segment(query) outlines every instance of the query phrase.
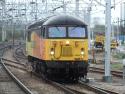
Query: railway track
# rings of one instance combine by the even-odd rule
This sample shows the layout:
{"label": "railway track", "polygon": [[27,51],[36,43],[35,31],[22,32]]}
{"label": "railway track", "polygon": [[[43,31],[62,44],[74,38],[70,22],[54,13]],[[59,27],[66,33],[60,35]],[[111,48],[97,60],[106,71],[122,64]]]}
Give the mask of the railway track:
{"label": "railway track", "polygon": [[[7,66],[16,68],[16,70],[22,70],[26,72],[28,76],[30,74],[29,71],[28,73],[26,69],[23,69],[18,67],[23,65],[18,64],[18,66],[16,61],[15,61],[4,59],[2,60],[6,61],[5,65],[6,64],[7,64]],[[42,80],[40,76],[40,78],[36,76],[36,75],[35,76],[33,72],[33,74],[35,77],[35,78],[33,77],[33,78],[30,76],[26,77],[28,80],[25,79],[25,76],[24,78],[20,76],[23,74],[20,73],[20,75],[18,75],[16,74],[17,77],[21,78],[22,82],[26,84],[28,81],[29,80],[33,79],[34,81],[35,79],[37,77],[37,79],[39,82],[38,78]],[[38,93],[36,94],[45,94],[45,91],[44,93],[40,93],[44,91],[41,91],[41,89],[42,85],[41,87],[38,87],[35,85],[37,87],[37,91]],[[40,84],[45,84],[46,87],[46,83],[42,81],[41,82],[40,80],[39,85],[40,86]],[[32,87],[33,90],[35,82],[34,84],[30,85],[29,86],[31,89],[32,85],[33,85],[33,89]],[[49,94],[56,94],[54,93],[46,93]],[[60,94],[66,94],[64,93],[59,93]],[[12,61],[14,65],[10,64],[12,63]],[[58,87],[58,92],[60,90]],[[11,63],[7,63],[8,62],[10,62],[11,62]],[[12,70],[14,69],[12,68],[11,68]],[[51,86],[53,87],[52,84]],[[15,71],[14,72],[15,74]],[[37,83],[38,83],[38,82],[37,81]],[[47,82],[47,84],[48,84],[48,83]],[[35,88],[35,90],[36,90],[36,89]],[[40,89],[40,90],[39,91],[39,89]],[[69,94],[69,93],[68,92],[68,94]],[[18,74],[19,74],[19,73],[18,73]],[[58,94],[58,93],[57,93],[57,94]]]}
{"label": "railway track", "polygon": [[2,58],[2,60],[3,60],[5,65],[19,69],[26,71],[27,70],[25,66],[26,65],[23,65],[20,63],[10,60]]}
{"label": "railway track", "polygon": [[0,88],[0,94],[6,94],[4,93],[9,94],[32,94],[32,92],[24,85],[13,75],[11,71],[7,68],[2,59],[1,58],[0,65],[0,73],[1,71],[0,76],[0,83],[2,88]]}
{"label": "railway track", "polygon": [[[107,90],[93,86],[92,86],[81,81],[79,81],[79,85],[74,85],[73,84],[73,88],[75,86],[75,88],[78,88],[79,86],[80,90],[80,91],[70,88],[68,85],[65,85],[54,82],[50,80],[46,80],[47,82],[47,83],[51,84],[57,88],[64,90],[65,93],[70,94],[118,94],[120,93],[113,92],[109,90]],[[16,68],[18,68],[17,66]],[[23,68],[22,70],[24,70]],[[90,93],[87,93],[88,92]]]}
{"label": "railway track", "polygon": [[27,59],[26,58],[24,54],[23,50],[20,46],[19,48],[16,48],[15,53],[16,56],[23,59]]}
{"label": "railway track", "polygon": [[57,83],[58,82],[54,82],[50,80],[45,80],[54,86],[63,90],[65,90],[63,91],[67,94],[119,94],[119,93],[104,89],[94,86],[93,86],[90,84],[86,83],[82,81],[78,81],[80,82],[77,84],[70,85]]}
{"label": "railway track", "polygon": [[[52,85],[57,88],[61,89],[62,90],[67,94],[120,94],[116,92],[112,92],[109,90],[107,90],[93,86],[92,86],[81,81],[79,81],[79,84],[75,85],[74,84],[72,89],[71,86],[63,84],[61,84],[56,82],[50,81],[52,80],[45,79],[47,83],[51,84]],[[43,76],[38,75],[37,76],[41,77]],[[79,87],[79,88],[77,91],[76,88],[77,88]],[[22,59],[19,57],[18,57],[18,58]],[[36,73],[34,74],[36,75]]]}
{"label": "railway track", "polygon": [[[17,79],[12,72],[8,69],[4,63],[2,58],[0,58],[0,94],[33,94],[30,90]],[[10,44],[6,44],[8,45],[4,45],[1,49],[0,47],[0,57],[2,57],[4,53],[4,52],[8,50],[8,47],[9,49],[11,45]]]}
{"label": "railway track", "polygon": [[24,53],[23,46],[25,45],[21,45],[15,49],[15,55],[20,58],[25,59],[26,59],[26,57]]}
{"label": "railway track", "polygon": [[[24,53],[24,51],[22,47],[23,47],[23,45],[20,45],[19,47],[16,48],[13,54],[13,57],[15,58],[16,61],[18,61],[18,63],[19,63],[25,66],[25,67],[26,63],[24,63],[25,62],[27,61],[27,59]],[[23,62],[23,63],[22,63]]]}
{"label": "railway track", "polygon": [[[99,73],[103,74],[102,73],[104,74],[104,69],[101,68],[91,67],[90,66],[89,71]],[[114,76],[122,78],[123,76],[123,72],[119,71],[111,71],[111,74]]]}
{"label": "railway track", "polygon": [[81,80],[79,80],[79,84],[83,86],[84,87],[88,88],[92,91],[94,91],[98,94],[120,94],[118,92],[114,92],[110,90],[105,89],[97,87],[88,83],[85,83]]}
{"label": "railway track", "polygon": [[[72,85],[62,84],[46,79],[43,78],[47,83],[57,88],[62,90],[63,91],[67,94],[98,94],[96,93],[101,94],[111,94],[109,93],[108,92],[101,89],[96,88],[91,86],[91,87],[85,83],[81,82],[78,84],[74,84],[71,86]],[[28,71],[25,69],[19,68],[20,67],[16,65],[14,66],[10,64],[7,65],[10,66],[18,69],[18,68],[25,71]],[[33,73],[34,75],[41,78],[41,76],[39,74]],[[6,61],[13,62],[13,61],[5,59],[2,60]],[[114,94],[119,94],[117,93],[111,93]],[[14,63],[16,63],[15,60]],[[7,64],[6,62],[5,64]],[[77,87],[77,91],[76,89]]]}
{"label": "railway track", "polygon": [[23,63],[22,63],[15,61],[4,58],[1,59],[9,62],[10,62],[14,64],[18,64],[25,67],[26,65]]}

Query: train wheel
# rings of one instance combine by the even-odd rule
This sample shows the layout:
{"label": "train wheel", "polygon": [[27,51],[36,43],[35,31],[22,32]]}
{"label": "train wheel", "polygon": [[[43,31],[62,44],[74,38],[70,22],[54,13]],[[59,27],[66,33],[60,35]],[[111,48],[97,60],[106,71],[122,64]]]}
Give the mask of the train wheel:
{"label": "train wheel", "polygon": [[33,61],[31,64],[32,68],[32,71],[35,72],[36,70],[36,65]]}
{"label": "train wheel", "polygon": [[72,81],[77,83],[79,79],[78,77],[73,77]]}
{"label": "train wheel", "polygon": [[35,67],[35,72],[38,73],[38,64],[36,64]]}
{"label": "train wheel", "polygon": [[87,75],[85,75],[84,78],[84,82],[87,83],[89,82],[89,78],[88,80]]}
{"label": "train wheel", "polygon": [[44,79],[45,78],[47,77],[47,67],[45,62],[41,62],[40,67],[40,73]]}
{"label": "train wheel", "polygon": [[67,78],[69,82],[73,82],[77,83],[79,78],[77,77],[71,76]]}

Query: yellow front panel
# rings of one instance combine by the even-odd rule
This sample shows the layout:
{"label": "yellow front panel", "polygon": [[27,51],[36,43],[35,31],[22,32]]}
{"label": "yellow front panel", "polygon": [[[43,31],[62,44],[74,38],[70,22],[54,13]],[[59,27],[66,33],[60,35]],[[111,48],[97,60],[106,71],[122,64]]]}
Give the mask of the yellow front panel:
{"label": "yellow front panel", "polygon": [[[86,39],[57,39],[49,40],[50,39],[46,40],[45,44],[46,52],[46,56],[45,60],[59,60],[66,61],[70,60],[71,61],[75,61],[88,60],[88,40]],[[49,54],[51,53],[51,51],[52,47],[54,50],[54,55]],[[81,55],[81,49],[83,49],[84,55]],[[68,46],[67,44],[68,42]]]}
{"label": "yellow front panel", "polygon": [[72,46],[63,46],[62,49],[62,57],[69,57],[73,56],[73,50]]}

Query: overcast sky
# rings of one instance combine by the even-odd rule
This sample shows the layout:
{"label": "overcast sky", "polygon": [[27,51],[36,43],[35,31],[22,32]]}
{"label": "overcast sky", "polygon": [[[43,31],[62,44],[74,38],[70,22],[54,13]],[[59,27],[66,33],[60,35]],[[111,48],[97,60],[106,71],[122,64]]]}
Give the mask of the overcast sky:
{"label": "overcast sky", "polygon": [[[111,9],[112,20],[118,20],[116,19],[120,18],[121,12],[121,8],[120,10],[121,5],[125,0],[112,0],[110,1],[115,1],[115,7]],[[93,7],[94,10],[95,8],[95,12],[97,8],[97,12],[94,13],[94,11],[92,11],[92,18],[97,17],[103,18],[101,19],[104,24],[105,18],[105,7],[101,6],[96,7],[98,8]],[[114,2],[112,2],[112,6],[114,6]],[[99,1],[100,0],[98,0],[98,1]],[[103,3],[104,5],[104,2]],[[99,15],[99,16],[98,17],[98,15]]]}

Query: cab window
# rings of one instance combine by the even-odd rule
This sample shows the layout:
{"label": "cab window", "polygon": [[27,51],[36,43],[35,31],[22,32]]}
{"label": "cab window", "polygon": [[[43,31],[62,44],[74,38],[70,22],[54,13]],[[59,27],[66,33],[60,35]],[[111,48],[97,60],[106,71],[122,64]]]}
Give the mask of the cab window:
{"label": "cab window", "polygon": [[83,27],[68,27],[68,37],[83,38],[86,37],[86,29]]}
{"label": "cab window", "polygon": [[66,27],[50,27],[48,31],[48,37],[51,38],[61,38],[66,37]]}

